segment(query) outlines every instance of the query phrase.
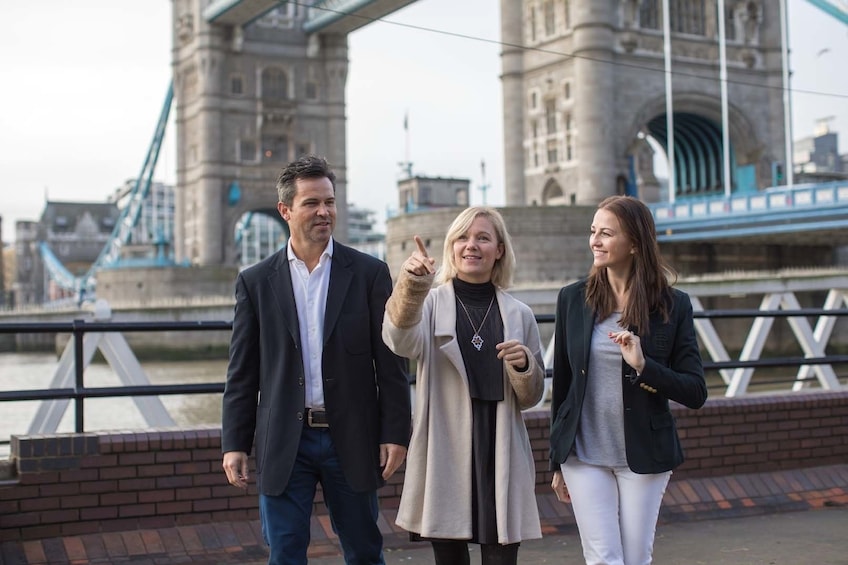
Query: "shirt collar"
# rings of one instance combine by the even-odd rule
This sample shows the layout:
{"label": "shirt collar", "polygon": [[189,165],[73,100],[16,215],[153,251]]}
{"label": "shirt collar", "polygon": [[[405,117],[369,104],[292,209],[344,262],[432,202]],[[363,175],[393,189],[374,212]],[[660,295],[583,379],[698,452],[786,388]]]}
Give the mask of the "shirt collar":
{"label": "shirt collar", "polygon": [[[334,241],[333,237],[331,237],[320,258],[319,262],[323,262],[326,258],[331,259],[333,255],[334,249]],[[298,259],[293,250],[290,237],[287,241],[287,258],[290,263]]]}

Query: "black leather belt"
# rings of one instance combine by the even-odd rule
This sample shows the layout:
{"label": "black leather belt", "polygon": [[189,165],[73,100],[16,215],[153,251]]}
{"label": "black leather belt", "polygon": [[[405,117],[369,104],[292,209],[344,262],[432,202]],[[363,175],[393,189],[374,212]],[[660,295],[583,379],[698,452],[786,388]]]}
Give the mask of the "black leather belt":
{"label": "black leather belt", "polygon": [[329,424],[327,418],[326,411],[322,410],[314,410],[310,408],[306,408],[306,423],[309,427],[316,428],[328,428]]}

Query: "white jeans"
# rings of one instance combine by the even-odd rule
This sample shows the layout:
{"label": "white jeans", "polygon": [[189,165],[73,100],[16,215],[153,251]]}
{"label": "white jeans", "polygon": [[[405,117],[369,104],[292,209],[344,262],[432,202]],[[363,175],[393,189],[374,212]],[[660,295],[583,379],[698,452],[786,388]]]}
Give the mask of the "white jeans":
{"label": "white jeans", "polygon": [[570,496],[581,540],[586,565],[647,565],[651,563],[654,539],[659,510],[665,490],[671,475],[671,471],[657,474],[637,474],[626,467],[603,467],[580,462],[574,453],[560,466]]}

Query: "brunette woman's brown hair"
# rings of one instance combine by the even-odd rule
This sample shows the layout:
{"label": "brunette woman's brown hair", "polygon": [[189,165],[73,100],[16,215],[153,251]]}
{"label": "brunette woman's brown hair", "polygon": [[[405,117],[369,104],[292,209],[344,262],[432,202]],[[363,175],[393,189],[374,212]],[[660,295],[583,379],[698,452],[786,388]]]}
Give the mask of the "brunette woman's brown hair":
{"label": "brunette woman's brown hair", "polygon": [[[647,206],[637,199],[629,196],[611,196],[599,203],[598,208],[606,210],[615,215],[619,221],[623,232],[635,248],[633,266],[626,287],[630,293],[619,324],[624,328],[633,329],[639,335],[648,335],[650,313],[658,311],[664,322],[668,322],[671,287],[677,280],[677,274],[664,260],[660,254],[656,236],[656,229],[653,217]],[[599,319],[604,319],[615,311],[616,300],[609,283],[606,269],[593,266],[589,273],[586,290],[586,302]]]}

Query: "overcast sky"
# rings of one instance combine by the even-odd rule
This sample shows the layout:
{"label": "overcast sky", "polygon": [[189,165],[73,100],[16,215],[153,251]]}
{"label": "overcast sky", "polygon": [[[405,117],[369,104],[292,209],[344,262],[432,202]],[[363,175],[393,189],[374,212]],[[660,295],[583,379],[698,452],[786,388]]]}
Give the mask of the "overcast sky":
{"label": "overcast sky", "polygon": [[[159,116],[170,79],[171,4],[169,0],[36,0],[1,3],[0,17],[6,24],[0,38],[4,86],[0,91],[0,205],[5,243],[14,240],[14,222],[20,219],[39,219],[46,200],[103,201],[114,189],[140,173]],[[396,182],[407,151],[417,174],[469,178],[472,182],[471,204],[483,203],[481,160],[486,162],[487,204],[504,204],[503,173],[498,0],[421,0],[385,19],[445,33],[377,22],[349,36],[350,67],[347,88],[349,202],[375,210],[382,219],[387,207],[396,207]],[[789,0],[794,138],[811,136],[817,119],[832,116],[831,129],[840,133],[843,153],[848,151],[848,27],[803,0]],[[175,182],[174,135],[171,127],[160,156],[156,180]],[[409,113],[409,137],[404,134],[403,119]]]}

